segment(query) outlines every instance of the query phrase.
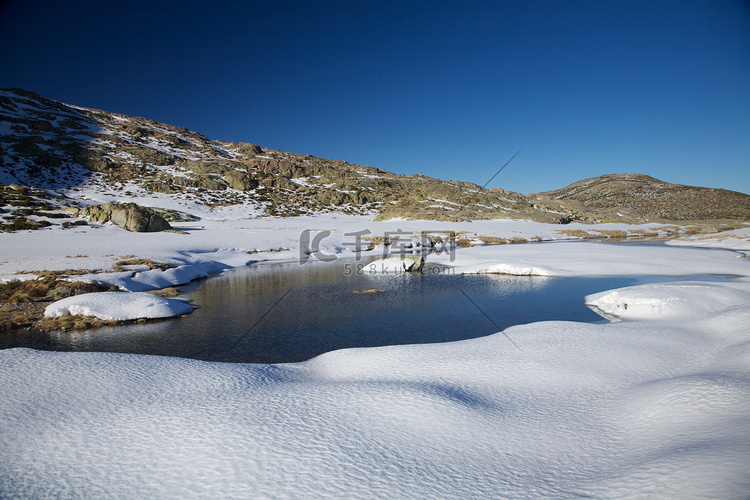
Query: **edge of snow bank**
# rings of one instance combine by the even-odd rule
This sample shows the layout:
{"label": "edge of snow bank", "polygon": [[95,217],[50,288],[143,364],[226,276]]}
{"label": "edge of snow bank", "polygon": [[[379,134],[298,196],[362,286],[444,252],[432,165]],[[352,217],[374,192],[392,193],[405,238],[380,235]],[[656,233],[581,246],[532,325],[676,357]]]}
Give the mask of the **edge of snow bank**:
{"label": "edge of snow bank", "polygon": [[585,304],[604,317],[611,320],[642,320],[699,318],[711,314],[715,314],[734,307],[750,304],[750,293],[735,289],[729,285],[703,282],[683,281],[683,282],[643,284],[598,293],[584,297]]}
{"label": "edge of snow bank", "polygon": [[57,317],[73,315],[93,316],[103,320],[109,320],[124,321],[140,319],[154,319],[171,317],[191,313],[195,307],[181,300],[165,298],[160,296],[142,292],[100,292],[73,296],[51,303],[45,310],[45,317]]}

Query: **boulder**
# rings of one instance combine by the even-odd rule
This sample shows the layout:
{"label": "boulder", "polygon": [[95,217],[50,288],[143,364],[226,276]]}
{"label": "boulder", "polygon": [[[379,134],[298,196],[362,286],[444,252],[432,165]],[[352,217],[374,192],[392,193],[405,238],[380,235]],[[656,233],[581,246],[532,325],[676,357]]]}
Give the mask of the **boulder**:
{"label": "boulder", "polygon": [[82,148],[78,150],[74,157],[75,162],[89,170],[96,172],[106,172],[112,168],[114,168],[114,164],[106,158],[100,150]]}
{"label": "boulder", "polygon": [[173,229],[171,225],[161,216],[149,208],[141,207],[134,203],[116,204],[118,203],[109,203],[101,205],[92,205],[79,210],[77,216],[87,216],[91,221],[100,222],[104,222],[111,221],[127,230],[134,232],[155,232]]}
{"label": "boulder", "polygon": [[229,187],[242,191],[248,191],[257,188],[259,184],[257,180],[253,178],[247,173],[236,170],[233,170],[226,173],[224,177],[226,182]]}
{"label": "boulder", "polygon": [[[249,156],[253,156],[263,154],[264,152],[260,146],[256,144],[250,143],[240,143],[235,146],[237,151],[240,153],[245,154]],[[234,145],[234,143],[231,144]]]}

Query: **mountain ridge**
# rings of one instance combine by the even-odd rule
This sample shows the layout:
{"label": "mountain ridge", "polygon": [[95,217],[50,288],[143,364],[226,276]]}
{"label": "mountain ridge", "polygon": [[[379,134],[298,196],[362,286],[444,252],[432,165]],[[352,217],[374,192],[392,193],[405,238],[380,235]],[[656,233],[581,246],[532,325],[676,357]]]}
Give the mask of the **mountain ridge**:
{"label": "mountain ridge", "polygon": [[[187,209],[194,203],[216,210],[233,207],[246,217],[312,215],[326,213],[370,215],[380,219],[396,218],[452,221],[508,218],[557,223],[576,221],[640,223],[651,220],[695,220],[700,218],[750,220],[750,196],[723,190],[673,185],[639,174],[620,174],[616,180],[606,176],[584,180],[558,190],[527,196],[500,188],[486,189],[470,182],[434,179],[420,174],[397,175],[378,168],[261,147],[255,144],[210,139],[197,132],[148,119],[61,103],[21,89],[0,89],[0,183],[26,185],[65,194],[73,204],[89,204],[77,192],[89,191],[123,201],[157,195],[180,201]],[[691,209],[676,210],[674,206],[652,210],[647,206],[655,191],[661,192],[660,205],[689,202]],[[617,204],[602,202],[605,183]],[[676,186],[693,197],[676,196]],[[713,209],[700,211],[695,207],[710,205]],[[730,199],[729,204],[721,202],[722,197]]]}

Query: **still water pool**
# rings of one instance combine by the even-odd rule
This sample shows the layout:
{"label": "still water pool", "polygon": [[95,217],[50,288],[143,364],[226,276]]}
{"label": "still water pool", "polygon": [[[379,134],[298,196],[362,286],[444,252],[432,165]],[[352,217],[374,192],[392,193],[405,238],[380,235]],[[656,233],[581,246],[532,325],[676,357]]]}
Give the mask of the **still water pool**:
{"label": "still water pool", "polygon": [[188,317],[84,331],[40,333],[20,332],[0,338],[0,348],[19,347],[65,351],[99,351],[149,354],[231,362],[272,363],[303,361],[325,352],[343,348],[454,341],[488,335],[510,326],[545,320],[564,320],[599,323],[603,319],[583,304],[584,295],[642,282],[642,278],[627,277],[565,278],[525,277],[494,275],[452,275],[448,272],[378,276],[353,272],[351,261],[332,264],[259,264],[232,270],[219,277],[206,280],[185,294],[201,307]]}

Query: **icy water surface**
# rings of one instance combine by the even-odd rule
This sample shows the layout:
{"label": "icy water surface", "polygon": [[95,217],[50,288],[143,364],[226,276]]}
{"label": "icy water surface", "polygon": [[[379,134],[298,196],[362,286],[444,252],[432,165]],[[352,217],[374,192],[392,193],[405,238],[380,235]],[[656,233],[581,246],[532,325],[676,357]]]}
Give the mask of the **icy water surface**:
{"label": "icy water surface", "polygon": [[[493,275],[452,275],[448,272],[378,276],[357,273],[355,264],[339,262],[334,264],[296,264],[255,265],[230,271],[219,277],[207,280],[198,288],[185,294],[201,307],[188,317],[84,331],[41,333],[18,332],[0,337],[0,348],[19,347],[67,351],[104,351],[164,355],[227,362],[276,363],[303,361],[322,353],[342,348],[453,341],[489,335],[509,326],[547,320],[598,322],[603,320],[584,305],[583,296],[644,281],[631,277],[573,278],[522,277]],[[361,293],[375,289],[377,293]]]}

